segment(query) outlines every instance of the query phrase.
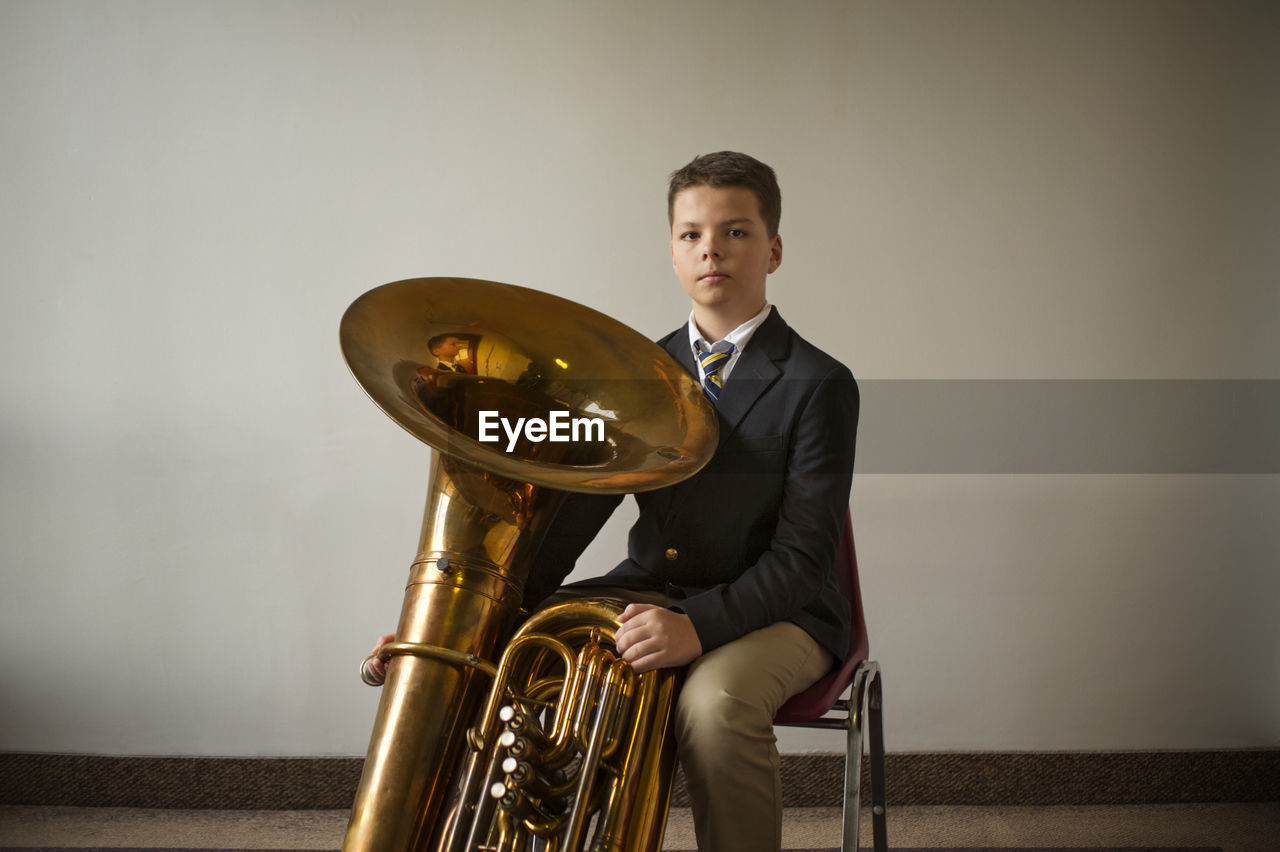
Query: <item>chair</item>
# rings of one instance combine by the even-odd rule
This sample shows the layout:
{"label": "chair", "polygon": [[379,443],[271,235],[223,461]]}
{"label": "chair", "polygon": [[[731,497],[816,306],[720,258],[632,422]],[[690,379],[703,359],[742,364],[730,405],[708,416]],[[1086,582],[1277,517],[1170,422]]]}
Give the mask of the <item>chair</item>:
{"label": "chair", "polygon": [[884,852],[888,849],[885,809],[885,782],[881,676],[878,662],[868,660],[868,638],[860,594],[851,520],[848,514],[836,559],[837,577],[840,589],[850,603],[852,627],[849,652],[842,666],[791,698],[779,709],[774,720],[775,725],[845,730],[845,773],[841,849],[845,852],[857,852],[862,758],[862,732],[864,716],[869,722],[869,744],[874,850]]}

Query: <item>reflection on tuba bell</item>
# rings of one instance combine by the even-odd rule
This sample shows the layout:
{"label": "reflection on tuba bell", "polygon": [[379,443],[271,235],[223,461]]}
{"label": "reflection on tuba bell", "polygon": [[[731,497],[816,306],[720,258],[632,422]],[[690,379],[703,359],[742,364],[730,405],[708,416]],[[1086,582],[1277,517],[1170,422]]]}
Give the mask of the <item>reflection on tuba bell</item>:
{"label": "reflection on tuba bell", "polygon": [[436,451],[418,552],[409,577],[395,642],[382,648],[388,672],[343,848],[365,852],[554,849],[659,850],[675,763],[668,727],[678,675],[663,670],[638,675],[615,655],[612,645],[620,601],[590,600],[557,605],[534,614],[513,632],[535,551],[565,491],[611,494],[649,490],[673,484],[701,470],[716,446],[717,419],[697,384],[664,350],[615,320],[568,300],[509,285],[469,279],[436,278],[399,281],[364,293],[344,314],[340,334],[344,357],[361,386],[389,416]]}

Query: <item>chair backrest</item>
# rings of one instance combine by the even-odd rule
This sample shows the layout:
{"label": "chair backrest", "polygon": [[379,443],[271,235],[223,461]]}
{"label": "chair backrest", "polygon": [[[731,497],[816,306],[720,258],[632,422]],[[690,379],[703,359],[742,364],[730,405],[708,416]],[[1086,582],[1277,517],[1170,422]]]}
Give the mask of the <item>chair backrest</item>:
{"label": "chair backrest", "polygon": [[868,659],[869,645],[859,586],[856,555],[850,516],[847,512],[843,534],[837,552],[835,566],[839,588],[850,606],[851,626],[849,651],[841,665],[803,691],[788,699],[775,716],[775,723],[806,722],[819,718],[830,710],[851,683],[859,664]]}

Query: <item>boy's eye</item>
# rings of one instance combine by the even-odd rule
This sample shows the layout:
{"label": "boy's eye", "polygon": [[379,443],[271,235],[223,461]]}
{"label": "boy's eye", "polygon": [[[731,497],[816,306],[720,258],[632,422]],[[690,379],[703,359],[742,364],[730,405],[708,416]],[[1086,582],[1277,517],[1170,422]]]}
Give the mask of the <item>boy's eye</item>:
{"label": "boy's eye", "polygon": [[745,237],[746,233],[744,230],[735,228],[728,231],[728,235],[736,238],[741,237]]}
{"label": "boy's eye", "polygon": [[691,240],[695,240],[699,238],[699,233],[692,231],[688,231],[681,234],[680,239],[688,241]]}

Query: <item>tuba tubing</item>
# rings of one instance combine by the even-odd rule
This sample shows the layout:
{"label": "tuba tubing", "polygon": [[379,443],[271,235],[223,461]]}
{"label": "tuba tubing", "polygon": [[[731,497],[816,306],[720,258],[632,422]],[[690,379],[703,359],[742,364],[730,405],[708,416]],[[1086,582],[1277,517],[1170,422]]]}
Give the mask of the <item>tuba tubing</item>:
{"label": "tuba tubing", "polygon": [[[595,825],[593,850],[659,850],[675,765],[674,743],[667,734],[679,680],[677,671],[661,670],[637,675],[609,650],[624,601],[585,598],[544,609],[529,619],[507,646],[494,687],[473,736],[468,737],[470,752],[458,802],[452,808],[439,850],[504,849],[503,838],[512,835],[558,837],[560,849],[581,849],[590,823]],[[545,731],[514,704],[541,705],[549,680],[558,680]],[[516,795],[500,806],[515,812],[517,820],[500,813],[490,788]],[[524,737],[531,743],[516,758],[508,756]],[[546,806],[563,799],[570,803],[565,809]],[[541,679],[547,670],[555,671],[555,678]],[[525,802],[515,797],[528,792]]]}

